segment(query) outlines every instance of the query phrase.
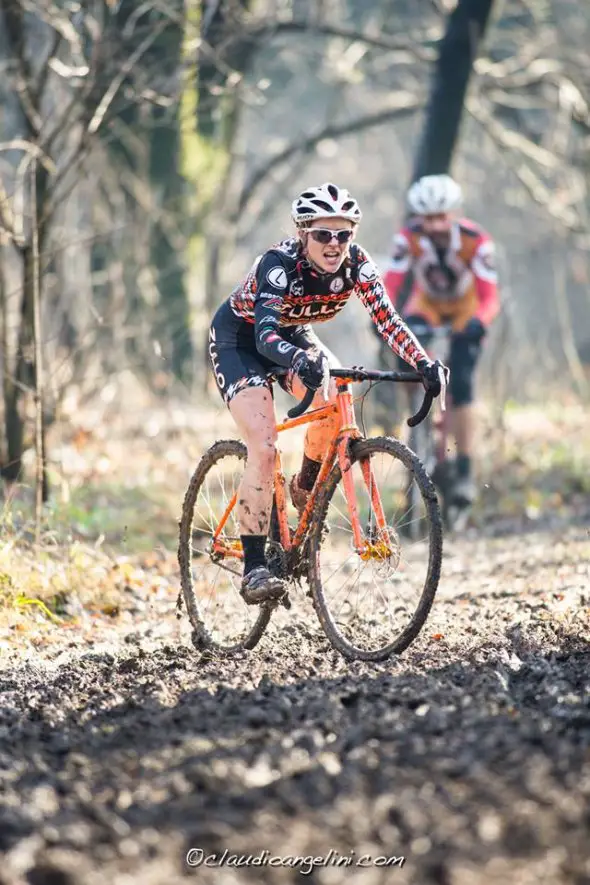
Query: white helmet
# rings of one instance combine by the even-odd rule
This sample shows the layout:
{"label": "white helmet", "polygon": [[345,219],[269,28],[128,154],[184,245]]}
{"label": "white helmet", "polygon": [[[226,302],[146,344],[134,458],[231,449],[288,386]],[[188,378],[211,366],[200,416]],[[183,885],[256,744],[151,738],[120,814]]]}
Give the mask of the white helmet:
{"label": "white helmet", "polygon": [[292,203],[291,217],[296,225],[300,226],[317,218],[338,217],[346,218],[355,223],[361,220],[362,214],[356,201],[347,190],[338,187],[329,181],[319,186],[309,188],[302,192]]}
{"label": "white helmet", "polygon": [[408,191],[407,200],[410,209],[416,214],[425,215],[448,212],[460,206],[463,198],[460,186],[447,174],[424,176],[414,183]]}

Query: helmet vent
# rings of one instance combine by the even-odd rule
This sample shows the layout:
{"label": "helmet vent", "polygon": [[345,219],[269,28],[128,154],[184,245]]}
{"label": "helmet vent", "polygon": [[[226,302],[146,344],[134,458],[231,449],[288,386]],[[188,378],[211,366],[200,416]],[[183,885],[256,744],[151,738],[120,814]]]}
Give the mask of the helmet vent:
{"label": "helmet vent", "polygon": [[321,209],[325,210],[331,214],[335,213],[334,212],[334,208],[328,203],[322,200],[316,199],[312,200],[313,204]]}

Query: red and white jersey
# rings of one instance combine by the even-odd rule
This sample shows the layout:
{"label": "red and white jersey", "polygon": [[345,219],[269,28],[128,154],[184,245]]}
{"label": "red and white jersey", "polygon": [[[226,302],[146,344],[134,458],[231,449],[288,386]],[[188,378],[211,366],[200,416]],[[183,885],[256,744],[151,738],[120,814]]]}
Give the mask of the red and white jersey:
{"label": "red and white jersey", "polygon": [[414,291],[410,301],[422,299],[430,312],[437,311],[443,316],[452,316],[460,312],[464,317],[467,313],[480,319],[484,325],[488,326],[499,312],[494,244],[488,233],[470,219],[460,219],[452,224],[448,247],[441,249],[424,233],[420,221],[413,222],[402,229],[393,239],[392,255],[384,276],[384,281],[389,295],[395,305],[400,287],[407,272],[412,269],[414,276]]}

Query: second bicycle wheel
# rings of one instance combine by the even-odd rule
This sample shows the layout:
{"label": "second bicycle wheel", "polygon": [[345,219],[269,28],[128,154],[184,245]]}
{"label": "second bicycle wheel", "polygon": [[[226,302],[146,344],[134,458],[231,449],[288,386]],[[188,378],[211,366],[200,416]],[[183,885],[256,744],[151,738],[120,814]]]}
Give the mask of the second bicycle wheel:
{"label": "second bicycle wheel", "polygon": [[[351,446],[352,476],[355,488],[362,534],[362,550],[356,551],[353,538],[352,524],[340,468],[336,464],[320,496],[310,535],[310,561],[309,580],[317,613],[330,642],[347,658],[374,661],[383,660],[406,649],[419,633],[429,613],[439,581],[442,558],[442,523],[435,490],[419,459],[402,442],[387,437],[355,441]],[[408,519],[407,488],[410,477],[420,490],[420,513],[410,517],[419,520],[420,532],[418,537],[407,538],[403,531]],[[368,464],[384,511],[386,531],[379,529],[372,490],[367,485],[366,477]]]}
{"label": "second bicycle wheel", "polygon": [[[268,623],[272,610],[268,605],[250,606],[245,603],[239,592],[243,569],[239,526],[236,519],[236,507],[231,505],[239,489],[247,453],[245,445],[237,440],[224,440],[216,443],[204,454],[191,479],[185,496],[180,524],[178,554],[182,591],[193,630],[193,643],[197,649],[229,654],[245,649],[252,649],[259,641]],[[225,518],[222,531],[216,536],[217,528]]]}
{"label": "second bicycle wheel", "polygon": [[[431,477],[436,461],[431,415],[428,415],[424,420],[410,430],[408,441],[408,446],[421,462],[427,474]],[[406,490],[406,496],[407,518],[401,530],[412,540],[418,540],[423,532],[420,516],[423,512],[422,501],[422,491],[412,472],[408,472],[408,484]],[[421,405],[421,393],[417,390],[412,393],[410,405],[410,414],[417,414]]]}

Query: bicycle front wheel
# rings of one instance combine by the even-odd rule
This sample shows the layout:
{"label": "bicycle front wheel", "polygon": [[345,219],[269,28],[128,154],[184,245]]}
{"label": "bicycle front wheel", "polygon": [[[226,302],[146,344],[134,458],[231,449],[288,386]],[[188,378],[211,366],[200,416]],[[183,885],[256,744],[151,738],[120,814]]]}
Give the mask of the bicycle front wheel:
{"label": "bicycle front wheel", "polygon": [[[362,536],[360,550],[354,543],[352,525],[340,467],[335,465],[319,498],[315,517],[310,530],[310,555],[309,580],[318,617],[331,643],[347,658],[379,662],[407,648],[419,633],[429,613],[439,581],[442,558],[442,522],[434,486],[416,455],[400,441],[387,437],[351,442],[350,455]],[[409,515],[406,493],[410,477],[420,490],[420,513]],[[409,518],[418,519],[419,536],[409,538],[405,530]]]}
{"label": "bicycle front wheel", "polygon": [[[273,609],[265,604],[259,607],[247,605],[239,593],[243,569],[239,526],[236,519],[236,507],[231,505],[237,495],[247,454],[244,444],[235,440],[224,440],[216,443],[205,453],[194,472],[185,496],[180,524],[178,554],[182,592],[193,630],[192,639],[197,650],[209,650],[226,655],[245,649],[251,649],[258,643],[269,621]],[[225,520],[220,534],[217,528]]]}

